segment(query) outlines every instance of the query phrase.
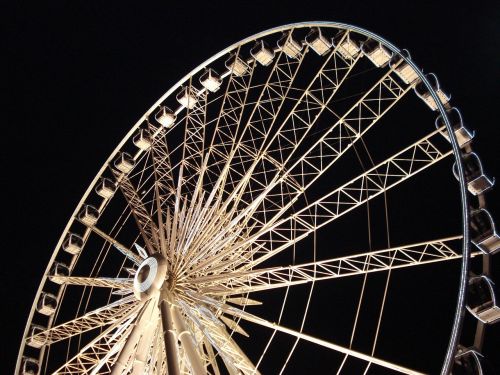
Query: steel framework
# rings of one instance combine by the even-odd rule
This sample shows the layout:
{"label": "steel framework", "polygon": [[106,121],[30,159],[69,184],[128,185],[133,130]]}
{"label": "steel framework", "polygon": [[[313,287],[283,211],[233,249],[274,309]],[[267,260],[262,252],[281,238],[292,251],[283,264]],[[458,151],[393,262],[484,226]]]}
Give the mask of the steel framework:
{"label": "steel framework", "polygon": [[[454,322],[441,372],[447,375],[454,364],[464,317],[470,258],[484,253],[470,251],[467,179],[461,155],[470,151],[470,143],[459,144],[456,137],[457,126],[450,121],[448,97],[418,69],[408,55],[384,39],[359,27],[337,23],[312,22],[288,25],[260,33],[232,45],[197,67],[166,93],[139,119],[101,168],[72,215],[46,269],[23,336],[16,372],[24,374],[28,356],[39,373],[72,374],[221,374],[259,374],[277,333],[289,336],[295,341],[279,371],[285,371],[299,343],[310,343],[341,354],[339,362],[327,366],[346,371],[348,361],[362,361],[365,373],[373,366],[415,375],[423,370],[384,358],[376,352],[391,274],[436,263],[451,267],[460,260],[460,280]],[[453,173],[442,173],[442,160],[455,159],[460,197],[461,227],[437,240],[420,236],[420,240],[391,246],[387,203],[389,195],[402,186],[429,176],[427,170],[439,168],[443,181]],[[305,333],[314,290],[338,278],[363,281],[349,342]],[[420,110],[418,96],[439,113],[443,122],[434,130],[422,123],[407,143],[384,129],[415,88],[414,106]],[[370,352],[355,348],[354,342],[367,279],[375,274],[387,277]],[[345,220],[355,220],[364,207],[368,210],[368,249],[342,248],[319,242],[318,237]],[[384,202],[387,248],[373,249],[370,216],[373,202]],[[300,286],[309,288],[299,325],[285,326],[289,296]],[[258,357],[239,341],[238,335],[252,337],[252,326],[265,327],[270,333]],[[272,318],[265,311],[267,294],[281,297],[281,312]],[[393,141],[392,152],[378,153],[371,135],[380,132],[386,149]],[[64,244],[72,232],[79,232],[82,240],[70,254]],[[98,190],[103,177],[114,181],[104,193]],[[95,210],[87,208],[97,191],[101,200]],[[476,343],[481,343],[482,325],[477,330]],[[81,264],[95,263],[90,271]],[[269,47],[279,39],[278,47]]]}

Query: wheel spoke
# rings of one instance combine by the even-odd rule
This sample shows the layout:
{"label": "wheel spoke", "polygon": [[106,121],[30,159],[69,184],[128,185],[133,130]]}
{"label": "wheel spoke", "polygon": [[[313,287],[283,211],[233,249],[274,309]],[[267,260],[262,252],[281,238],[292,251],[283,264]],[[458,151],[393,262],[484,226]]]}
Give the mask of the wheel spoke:
{"label": "wheel spoke", "polygon": [[[392,69],[382,77],[348,112],[332,125],[328,131],[300,158],[287,171],[281,167],[273,167],[274,174],[267,183],[258,183],[266,188],[252,190],[251,195],[258,195],[247,203],[245,208],[232,221],[237,224],[242,218],[246,218],[246,223],[254,219],[258,226],[264,228],[284,215],[303,192],[309,187],[341,157],[357,140],[386,114],[409,90],[410,86],[403,88],[399,86],[391,75]],[[299,139],[294,145],[294,150],[298,147],[316,121],[326,104],[322,104],[317,117],[310,119],[307,126],[302,129],[296,129],[293,133],[303,131],[302,137],[295,136]],[[255,162],[241,181],[244,185],[256,178],[252,176],[257,163]],[[305,164],[314,169],[314,173],[307,176],[298,172],[304,170]],[[288,200],[283,200],[285,190],[284,185],[293,192]],[[343,81],[340,80],[331,93],[327,100],[327,104],[335,94],[336,90]],[[282,242],[281,234],[271,230],[278,244]],[[226,205],[236,196],[241,198],[244,194],[236,195],[238,190],[235,190],[227,201]],[[219,260],[235,249],[232,248],[226,252],[218,255]],[[258,161],[263,157],[253,154],[253,159]],[[273,138],[280,134],[280,128]],[[256,219],[260,214],[264,219]],[[238,205],[241,201],[237,200],[234,205]],[[286,127],[284,132],[290,131]],[[292,120],[292,126],[296,126]],[[264,229],[265,233],[270,232]]]}
{"label": "wheel spoke", "polygon": [[198,308],[188,305],[184,302],[180,301],[183,310],[204,334],[206,338],[219,354],[223,360],[226,367],[230,374],[236,374],[240,372],[244,374],[259,374],[259,372],[225,329],[222,323],[220,323],[210,310],[205,307],[199,306]]}
{"label": "wheel spoke", "polygon": [[150,255],[157,252],[159,248],[158,228],[152,219],[150,212],[147,209],[141,199],[139,194],[128,177],[123,174],[113,170],[117,179],[120,190],[125,198],[139,229]]}
{"label": "wheel spoke", "polygon": [[460,236],[448,238],[359,254],[285,267],[276,267],[267,269],[237,272],[237,270],[231,273],[218,275],[211,275],[194,279],[189,282],[198,286],[205,293],[212,295],[232,295],[278,288],[331,279],[401,268],[418,266],[426,264],[457,259],[462,257],[452,248],[452,244],[459,245]]}
{"label": "wheel spoke", "polygon": [[132,316],[120,324],[115,324],[105,330],[88,344],[81,349],[78,353],[57,370],[53,373],[60,375],[70,375],[79,374],[84,375],[97,373],[100,369],[105,368],[109,373],[114,362],[114,358],[117,353],[130,333]]}
{"label": "wheel spoke", "polygon": [[50,276],[49,278],[55,282],[67,285],[80,286],[101,287],[117,289],[122,290],[127,289],[132,290],[133,286],[133,281],[129,278],[100,278],[90,277],[68,276]]}
{"label": "wheel spoke", "polygon": [[[267,151],[274,140],[283,143],[282,138],[288,139],[292,133],[293,137],[300,137],[300,130],[309,129],[316,121],[326,106],[318,103],[315,95],[324,99],[328,103],[333,97],[355,64],[357,60],[347,63],[339,57],[335,48],[328,56],[318,72],[305,90],[298,90],[302,93],[298,99],[291,99],[288,94],[297,73],[307,52],[307,48],[297,61],[286,60],[289,72],[285,78],[279,77],[280,70],[271,73],[270,80],[276,73],[278,86],[286,84],[286,90],[263,90],[250,119],[247,123],[239,140],[233,146],[230,154],[225,156],[226,164],[225,171],[235,177],[228,178],[223,174],[225,180],[228,180],[229,197],[227,203],[231,202],[236,197],[232,191],[238,183],[248,187],[251,182],[253,187],[247,192],[247,199],[253,200],[255,196],[267,186],[266,178],[269,173],[264,165],[268,164],[267,168],[276,173],[283,171],[283,163],[269,155]],[[293,100],[293,108],[288,114],[283,122],[275,129],[275,123],[285,100]],[[264,172],[255,173],[256,166],[261,162]],[[263,112],[267,115],[253,119],[256,108],[258,113]],[[268,81],[264,87],[272,87],[273,80]],[[324,81],[325,79],[329,84],[325,86]],[[331,80],[335,77],[336,81]]]}
{"label": "wheel spoke", "polygon": [[[268,225],[238,245],[244,245],[251,242],[259,243],[263,246],[259,250],[260,256],[246,267],[254,266],[270,258],[315,231],[336,219],[421,172],[446,157],[453,153],[445,146],[440,145],[440,130],[436,130],[405,149],[396,154],[362,174],[289,216]],[[271,231],[276,238],[270,246],[265,241],[258,238]]]}
{"label": "wheel spoke", "polygon": [[125,298],[87,313],[84,315],[28,337],[26,340],[29,342],[39,342],[45,345],[49,345],[59,341],[67,339],[75,335],[101,327],[116,323],[122,321],[138,311],[139,305],[134,297],[125,297]]}
{"label": "wheel spoke", "polygon": [[109,243],[129,259],[137,265],[139,265],[144,259],[138,255],[130,250],[124,245],[119,242],[114,238],[110,236],[103,231],[94,226],[88,227],[90,230],[105,240]]}
{"label": "wheel spoke", "polygon": [[[252,165],[247,171],[247,184],[251,181],[254,185],[248,199],[255,200],[255,196],[263,201],[257,213],[264,217],[263,222],[268,221],[284,212],[294,200],[322,174],[390,109],[410,90],[411,86],[404,87],[397,83],[392,74],[395,67],[390,70],[342,116],[337,115],[330,107],[335,94],[361,56],[347,62],[334,50],[331,54],[332,59],[326,61],[278,129],[271,132],[272,126],[265,126],[261,131],[269,140],[263,148],[250,153]],[[290,166],[286,166],[324,111],[332,112],[338,120],[327,130],[323,136]],[[272,161],[265,172],[261,172],[261,182],[253,171],[256,165],[267,160]],[[283,201],[284,183],[293,193],[287,203]],[[281,191],[273,195],[270,186]],[[303,173],[310,168],[313,172]],[[264,190],[268,193],[258,196]]]}
{"label": "wheel spoke", "polygon": [[407,374],[423,374],[414,370],[371,356],[356,351],[301,332],[276,324],[237,308],[229,306],[208,298],[203,298],[202,301],[211,303],[216,308],[226,313],[264,327],[291,335],[299,339],[313,343],[351,356],[392,370]]}
{"label": "wheel spoke", "polygon": [[[210,166],[207,170],[205,174],[208,180],[207,183],[211,183],[212,179],[217,180],[220,176],[222,169],[235,141],[241,122],[244,110],[247,105],[247,100],[253,77],[255,66],[255,62],[247,66],[249,67],[244,74],[238,75],[231,71],[226,88],[226,91],[222,99],[221,108],[216,120],[215,127],[207,152]],[[235,54],[238,56],[241,48],[237,47]]]}
{"label": "wheel spoke", "polygon": [[[220,156],[226,164],[225,171],[221,176],[224,181],[225,190],[230,193],[235,186],[248,169],[248,165],[254,164],[255,160],[252,154],[248,155],[245,151],[249,149],[257,150],[265,145],[267,136],[273,128],[278,115],[283,107],[285,100],[289,99],[288,94],[297,75],[307,52],[307,48],[303,54],[302,52],[297,60],[291,60],[281,51],[280,51],[272,68],[269,73],[265,84],[259,87],[260,91],[258,99],[254,104],[249,114],[249,118],[245,123],[240,132],[231,144],[230,151],[227,155]],[[242,146],[248,146],[244,149]]]}
{"label": "wheel spoke", "polygon": [[182,157],[181,162],[186,177],[182,181],[183,188],[182,193],[186,194],[194,188],[196,184],[196,179],[191,176],[198,176],[200,172],[203,158],[205,142],[206,113],[207,109],[207,90],[200,90],[199,94],[196,93],[190,78],[189,84],[187,90],[197,97],[197,101],[192,109],[186,108],[187,112],[184,121],[185,125],[184,134],[184,141],[182,145]]}

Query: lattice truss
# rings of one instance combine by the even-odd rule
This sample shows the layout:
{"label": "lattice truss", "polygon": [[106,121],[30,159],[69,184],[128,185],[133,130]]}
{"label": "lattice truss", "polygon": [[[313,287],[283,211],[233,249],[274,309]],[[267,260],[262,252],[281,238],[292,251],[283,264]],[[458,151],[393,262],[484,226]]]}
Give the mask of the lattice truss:
{"label": "lattice truss", "polygon": [[[63,374],[155,374],[176,373],[219,374],[224,366],[230,374],[257,374],[258,367],[237,343],[236,334],[248,335],[239,321],[264,326],[337,351],[373,364],[408,373],[413,371],[402,366],[281,326],[250,313],[259,292],[334,279],[452,260],[462,257],[456,249],[460,236],[392,247],[383,250],[355,252],[351,255],[283,266],[266,266],[266,262],[289,250],[318,230],[420,173],[451,154],[449,144],[443,141],[443,128],[433,131],[349,180],[321,194],[307,195],[345,154],[362,145],[364,134],[380,125],[384,117],[415,85],[403,82],[395,73],[398,63],[381,69],[361,94],[352,97],[349,107],[339,112],[339,95],[365,57],[362,51],[349,56],[338,48],[350,37],[347,32],[321,59],[306,45],[293,58],[278,49],[270,66],[261,67],[255,59],[244,60],[244,73],[229,70],[222,78],[222,85],[214,94],[200,88],[193,76],[186,83],[186,88],[198,99],[192,107],[177,111],[176,124],[171,128],[162,127],[151,116],[143,124],[151,136],[151,146],[134,154],[135,167],[129,174],[109,166],[118,188],[117,192],[126,202],[126,213],[138,230],[134,246],[123,244],[118,235],[102,229],[99,222],[87,226],[90,233],[124,254],[130,274],[117,277],[66,275],[51,275],[51,280],[65,286],[109,289],[112,293],[108,304],[30,335],[26,340],[46,347],[85,333],[94,333],[94,338],[85,343],[54,373]],[[144,258],[158,253],[168,262],[168,298],[161,302],[163,294],[144,301],[134,297],[134,274]],[[244,46],[235,49],[238,56]]]}

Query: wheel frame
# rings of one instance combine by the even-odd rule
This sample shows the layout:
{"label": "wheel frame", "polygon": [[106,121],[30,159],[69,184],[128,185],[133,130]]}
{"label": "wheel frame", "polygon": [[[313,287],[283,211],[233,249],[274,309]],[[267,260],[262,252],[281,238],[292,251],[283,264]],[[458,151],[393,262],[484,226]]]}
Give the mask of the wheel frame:
{"label": "wheel frame", "polygon": [[[325,21],[312,21],[288,24],[263,31],[252,35],[233,44],[206,60],[188,73],[167,91],[143,114],[122,139],[103,164],[78,203],[63,231],[54,249],[38,288],[29,315],[23,335],[16,364],[15,372],[19,373],[23,357],[26,340],[36,308],[37,303],[57,255],[67,235],[77,216],[102,175],[128,140],[132,138],[139,127],[158,107],[167,98],[176,93],[181,86],[192,77],[214,61],[227,54],[239,46],[277,32],[300,28],[322,27],[354,32],[379,42],[411,67],[428,90],[436,104],[438,113],[442,116],[447,131],[450,136],[450,142],[457,167],[461,203],[462,219],[462,256],[458,295],[453,325],[448,346],[440,374],[446,375],[450,372],[458,346],[466,310],[465,306],[470,264],[469,210],[467,188],[461,151],[448,115],[434,88],[414,62],[401,50],[384,38],[363,28],[344,23]],[[49,320],[49,328],[52,324],[52,316]],[[64,285],[61,290],[65,289]]]}

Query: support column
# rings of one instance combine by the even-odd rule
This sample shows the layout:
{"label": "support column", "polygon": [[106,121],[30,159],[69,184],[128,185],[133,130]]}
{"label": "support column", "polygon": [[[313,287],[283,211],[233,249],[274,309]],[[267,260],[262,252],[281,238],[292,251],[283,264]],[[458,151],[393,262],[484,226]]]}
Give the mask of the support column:
{"label": "support column", "polygon": [[168,372],[169,375],[180,375],[180,374],[177,345],[177,340],[176,335],[174,329],[171,311],[170,303],[166,300],[162,299],[160,303],[162,325],[165,345],[167,366]]}
{"label": "support column", "polygon": [[178,333],[178,337],[186,353],[190,363],[194,375],[207,375],[206,369],[202,363],[198,352],[197,352],[194,339],[190,331],[185,326],[184,320],[179,311],[175,306],[171,306],[171,310],[174,324]]}

